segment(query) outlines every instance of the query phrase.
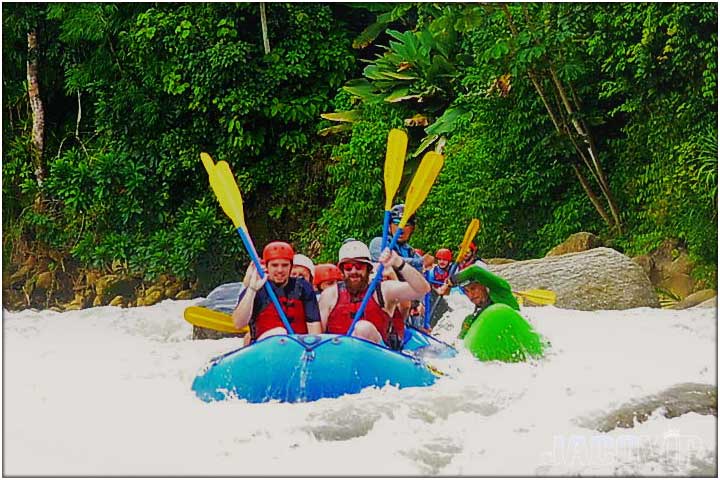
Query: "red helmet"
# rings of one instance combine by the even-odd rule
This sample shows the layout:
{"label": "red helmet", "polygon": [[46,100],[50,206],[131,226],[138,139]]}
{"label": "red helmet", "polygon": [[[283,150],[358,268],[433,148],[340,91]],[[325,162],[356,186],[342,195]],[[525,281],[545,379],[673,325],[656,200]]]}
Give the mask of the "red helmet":
{"label": "red helmet", "polygon": [[477,250],[477,246],[473,243],[475,242],[470,242],[469,247],[470,250],[474,252],[478,251]]}
{"label": "red helmet", "polygon": [[342,273],[336,265],[332,264],[320,264],[315,266],[314,286],[317,286],[326,281],[339,281],[343,279]]}
{"label": "red helmet", "polygon": [[436,251],[435,257],[439,260],[453,261],[452,260],[452,253],[450,249],[444,248],[442,248]]}
{"label": "red helmet", "polygon": [[424,254],[423,250],[418,248],[415,248],[414,250],[418,255],[423,256]]}
{"label": "red helmet", "polygon": [[279,259],[284,259],[293,263],[294,251],[291,245],[285,242],[279,241],[275,241],[266,245],[263,251],[263,261],[266,262]]}

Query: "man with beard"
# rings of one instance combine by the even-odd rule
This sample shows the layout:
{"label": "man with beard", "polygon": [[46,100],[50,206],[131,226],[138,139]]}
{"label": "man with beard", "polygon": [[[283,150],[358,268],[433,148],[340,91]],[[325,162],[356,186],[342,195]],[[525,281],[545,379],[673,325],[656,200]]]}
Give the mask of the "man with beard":
{"label": "man with beard", "polygon": [[248,268],[243,282],[246,288],[240,294],[239,302],[232,315],[234,325],[239,329],[249,324],[250,328],[250,342],[261,340],[273,335],[284,335],[288,333],[274,304],[263,287],[268,279],[294,332],[300,334],[308,333],[317,334],[322,333],[317,300],[311,285],[302,277],[294,278],[290,276],[294,255],[293,248],[288,243],[276,241],[268,244],[263,251],[263,259],[266,275],[261,279],[252,261]]}
{"label": "man with beard", "polygon": [[[338,265],[343,274],[343,281],[323,291],[319,299],[320,315],[324,330],[328,333],[346,334],[369,286],[370,273],[373,267],[369,248],[363,243],[355,240],[346,243],[340,248]],[[430,286],[420,272],[409,266],[397,253],[386,248],[381,254],[378,259],[385,269],[392,268],[404,276],[405,281],[389,280],[380,282],[370,298],[363,316],[355,325],[353,336],[375,342],[388,344],[392,314],[400,302],[419,299],[430,290]],[[395,338],[389,343],[397,343],[402,338]]]}

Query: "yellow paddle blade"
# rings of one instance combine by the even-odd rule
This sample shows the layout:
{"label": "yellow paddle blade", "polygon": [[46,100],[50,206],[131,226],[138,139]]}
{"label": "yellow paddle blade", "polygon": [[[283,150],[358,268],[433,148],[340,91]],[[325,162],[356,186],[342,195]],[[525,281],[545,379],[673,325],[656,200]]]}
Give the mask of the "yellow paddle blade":
{"label": "yellow paddle blade", "polygon": [[215,169],[218,177],[220,187],[222,192],[219,199],[222,207],[225,212],[231,219],[236,228],[240,227],[247,232],[247,229],[244,218],[243,203],[241,195],[237,184],[228,164],[224,161],[220,161],[216,165]]}
{"label": "yellow paddle blade", "polygon": [[464,257],[467,252],[470,244],[479,230],[480,224],[479,219],[473,218],[467,228],[461,244],[460,249],[456,258],[456,263],[459,263]]}
{"label": "yellow paddle blade", "polygon": [[444,157],[440,154],[436,152],[429,152],[425,154],[419,167],[413,178],[408,191],[403,214],[398,228],[404,228],[408,220],[417,210],[426,198],[444,163]]}
{"label": "yellow paddle blade", "polygon": [[208,153],[203,152],[199,155],[201,156],[201,160],[208,174],[209,182],[214,193],[219,202],[220,200],[221,190],[219,185],[214,162]]}
{"label": "yellow paddle blade", "polygon": [[384,169],[384,181],[386,196],[385,210],[389,210],[392,208],[393,200],[400,184],[404,167],[405,158],[408,140],[407,134],[402,130],[396,129],[392,129],[388,136],[387,148]]}
{"label": "yellow paddle blade", "polygon": [[555,292],[548,290],[536,289],[531,290],[523,291],[512,292],[517,296],[539,305],[554,305],[557,300],[557,296]]}
{"label": "yellow paddle blade", "polygon": [[184,317],[187,322],[198,327],[206,328],[222,332],[246,334],[249,330],[247,326],[239,330],[234,326],[231,315],[206,308],[204,307],[192,306],[185,309],[184,313]]}
{"label": "yellow paddle blade", "polygon": [[203,152],[201,155],[201,159],[208,174],[211,187],[219,203],[228,217],[233,218],[230,211],[227,208],[230,203],[227,199],[227,193],[225,188],[223,188],[223,182],[221,178],[220,173],[217,167],[214,163],[212,159],[208,154]]}

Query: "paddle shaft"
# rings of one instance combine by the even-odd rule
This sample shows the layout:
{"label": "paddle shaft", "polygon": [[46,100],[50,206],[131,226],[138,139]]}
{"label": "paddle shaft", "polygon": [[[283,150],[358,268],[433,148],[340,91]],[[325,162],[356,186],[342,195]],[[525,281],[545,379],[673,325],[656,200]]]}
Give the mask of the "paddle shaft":
{"label": "paddle shaft", "polygon": [[[251,240],[242,227],[236,228],[247,251],[251,258],[260,277],[265,278],[266,276],[261,264],[255,248]],[[273,303],[288,334],[295,334],[281,306],[269,280],[264,283],[267,294]]]}
{"label": "paddle shaft", "polygon": [[[368,303],[378,284],[382,279],[382,275],[384,270],[384,266],[381,262],[378,267],[376,274],[369,286],[367,290],[360,306],[346,334],[346,335],[351,336],[357,322],[363,315]],[[401,235],[403,229],[399,227],[395,233],[390,243],[389,247],[391,251],[396,246],[398,239]]]}
{"label": "paddle shaft", "polygon": [[382,237],[381,252],[386,248],[387,244],[389,225],[391,217],[391,210],[385,210],[384,216]]}

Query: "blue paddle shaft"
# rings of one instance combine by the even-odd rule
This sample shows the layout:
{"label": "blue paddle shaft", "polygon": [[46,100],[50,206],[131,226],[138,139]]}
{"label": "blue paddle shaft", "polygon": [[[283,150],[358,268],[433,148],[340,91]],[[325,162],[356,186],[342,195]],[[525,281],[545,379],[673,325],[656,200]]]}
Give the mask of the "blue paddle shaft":
{"label": "blue paddle shaft", "polygon": [[[250,239],[242,227],[237,229],[237,230],[247,251],[251,258],[260,277],[263,278],[266,276],[261,264],[255,248]],[[288,334],[294,334],[294,332],[290,325],[286,316],[280,305],[279,301],[269,281],[265,281],[265,288],[281,319]]]}
{"label": "blue paddle shaft", "polygon": [[[378,284],[382,279],[382,274],[384,270],[384,265],[380,264],[375,276],[369,286],[363,299],[359,309],[356,314],[346,334],[348,336],[352,335],[352,333],[357,322],[362,316],[369,301]],[[397,243],[398,239],[402,233],[402,228],[398,228],[389,245],[391,251]]]}
{"label": "blue paddle shaft", "polygon": [[388,233],[391,214],[390,210],[385,210],[384,215],[383,228],[381,248],[381,252],[386,248],[387,244]]}

